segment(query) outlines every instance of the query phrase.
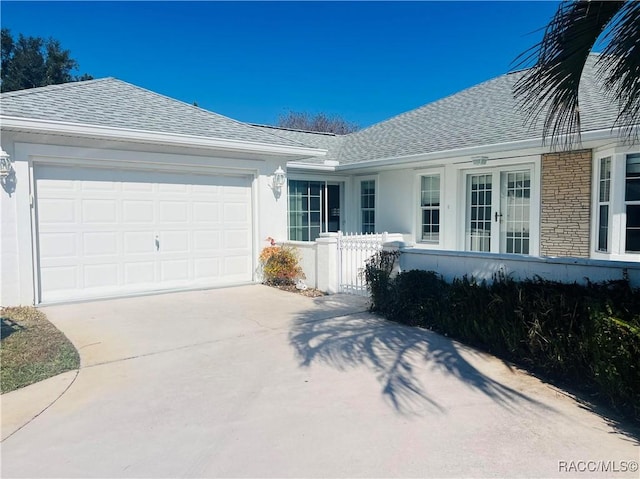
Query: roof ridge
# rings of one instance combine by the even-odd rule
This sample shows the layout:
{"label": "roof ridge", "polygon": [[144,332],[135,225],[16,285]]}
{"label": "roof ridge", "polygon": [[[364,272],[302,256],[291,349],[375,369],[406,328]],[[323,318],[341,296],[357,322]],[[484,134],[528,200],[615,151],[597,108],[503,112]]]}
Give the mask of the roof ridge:
{"label": "roof ridge", "polygon": [[279,130],[296,132],[314,134],[322,135],[327,136],[341,137],[346,135],[344,135],[331,132],[324,132],[309,130],[300,129],[283,127],[278,126],[261,124],[255,123],[247,123],[247,124],[255,127],[272,129]]}

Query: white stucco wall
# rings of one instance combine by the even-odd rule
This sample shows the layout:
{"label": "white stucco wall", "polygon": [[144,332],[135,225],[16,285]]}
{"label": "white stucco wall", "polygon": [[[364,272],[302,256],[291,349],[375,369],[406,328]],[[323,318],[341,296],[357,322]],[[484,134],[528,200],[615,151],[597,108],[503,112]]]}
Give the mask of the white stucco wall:
{"label": "white stucco wall", "polygon": [[16,189],[10,194],[0,189],[0,305],[33,304],[36,299],[37,278],[34,263],[36,259],[32,211],[32,173],[34,163],[62,163],[70,165],[99,166],[163,169],[173,168],[179,171],[193,171],[216,175],[225,173],[248,175],[254,178],[252,189],[253,195],[254,269],[257,265],[257,257],[267,235],[286,239],[287,229],[286,185],[277,199],[271,188],[271,176],[278,166],[286,167],[286,158],[274,156],[228,154],[196,148],[166,147],[129,142],[119,142],[17,133],[2,131],[2,148],[11,155],[16,175]]}
{"label": "white stucco wall", "polygon": [[[377,188],[376,229],[382,232],[406,234],[410,241],[428,249],[465,250],[466,188],[465,175],[472,173],[487,173],[503,169],[530,169],[532,175],[531,220],[531,254],[537,254],[539,250],[540,155],[522,154],[518,152],[490,161],[485,165],[473,165],[470,157],[452,158],[439,163],[429,162],[393,170],[386,169],[376,173]],[[440,244],[422,243],[420,227],[421,216],[420,201],[421,176],[439,174],[441,179],[440,232]],[[354,190],[355,195],[360,194],[357,186]]]}
{"label": "white stucco wall", "polygon": [[465,276],[472,276],[478,280],[492,281],[495,274],[504,274],[515,280],[533,279],[537,277],[552,281],[584,284],[588,281],[595,282],[628,279],[632,287],[640,287],[640,263],[610,261],[576,258],[561,258],[533,257],[521,255],[505,255],[485,253],[450,251],[431,251],[419,248],[403,248],[400,260],[400,266],[403,271],[415,269],[435,271],[448,281]]}

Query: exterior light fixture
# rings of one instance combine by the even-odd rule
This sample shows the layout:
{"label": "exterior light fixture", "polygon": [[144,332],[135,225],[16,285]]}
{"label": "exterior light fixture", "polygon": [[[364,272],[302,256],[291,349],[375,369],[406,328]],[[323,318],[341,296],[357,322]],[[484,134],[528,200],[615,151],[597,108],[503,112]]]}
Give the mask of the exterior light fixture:
{"label": "exterior light fixture", "polygon": [[473,165],[486,165],[488,158],[487,156],[478,156],[476,157],[472,157],[472,161]]}
{"label": "exterior light fixture", "polygon": [[2,149],[0,147],[0,178],[6,178],[13,172],[13,168],[12,164],[10,160],[10,155]]}
{"label": "exterior light fixture", "polygon": [[277,192],[280,193],[280,192],[286,181],[286,175],[283,169],[279,165],[277,169],[273,175],[273,180],[272,189]]}

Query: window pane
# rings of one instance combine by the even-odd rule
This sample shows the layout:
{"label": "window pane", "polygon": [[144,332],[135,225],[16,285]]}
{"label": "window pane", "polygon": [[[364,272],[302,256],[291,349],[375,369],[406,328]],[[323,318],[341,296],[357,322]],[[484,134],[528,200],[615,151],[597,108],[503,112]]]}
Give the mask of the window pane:
{"label": "window pane", "polygon": [[626,252],[632,253],[636,253],[640,252],[640,229],[627,229],[626,238]]}
{"label": "window pane", "polygon": [[626,201],[640,201],[640,177],[638,178],[628,178],[626,181],[626,186],[625,197]]}
{"label": "window pane", "polygon": [[599,212],[598,241],[598,251],[608,251],[608,217],[609,205],[601,205]]}
{"label": "window pane", "polygon": [[640,153],[633,154],[627,155],[626,162],[626,173],[627,177],[640,177]]}
{"label": "window pane", "polygon": [[[469,251],[490,251],[491,228],[492,224],[491,213],[492,175],[470,175],[467,180],[468,190],[468,218],[466,227],[467,243]],[[515,247],[512,240],[511,245],[507,245],[507,249]]]}
{"label": "window pane", "polygon": [[610,198],[610,189],[611,167],[611,158],[607,157],[600,160],[600,195],[599,193],[600,202],[608,202]]}
{"label": "window pane", "polygon": [[365,180],[360,182],[361,210],[361,223],[360,228],[362,233],[371,233],[375,231],[375,180]]}
{"label": "window pane", "polygon": [[320,181],[288,180],[289,227],[289,239],[297,241],[308,241],[313,240],[318,237],[322,224],[322,195],[325,187],[325,183]]}
{"label": "window pane", "polygon": [[627,228],[640,228],[640,205],[627,205],[626,211],[627,215]]}
{"label": "window pane", "polygon": [[421,193],[421,206],[439,206],[440,202],[440,175],[430,175],[428,176],[423,176],[421,182],[422,180]]}
{"label": "window pane", "polygon": [[421,178],[421,191],[422,223],[421,227],[422,231],[422,240],[426,242],[439,243],[440,219],[440,175],[435,175],[426,175]]}

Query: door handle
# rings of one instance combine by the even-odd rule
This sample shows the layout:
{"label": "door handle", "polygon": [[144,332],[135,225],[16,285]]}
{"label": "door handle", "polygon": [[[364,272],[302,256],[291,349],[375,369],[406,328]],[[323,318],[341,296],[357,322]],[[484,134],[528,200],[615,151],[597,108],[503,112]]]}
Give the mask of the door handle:
{"label": "door handle", "polygon": [[159,251],[160,243],[158,234],[157,236],[156,234],[154,244],[155,242],[156,251]]}
{"label": "door handle", "polygon": [[500,212],[499,214],[496,210],[495,215],[495,222],[498,222],[499,220],[503,215]]}

